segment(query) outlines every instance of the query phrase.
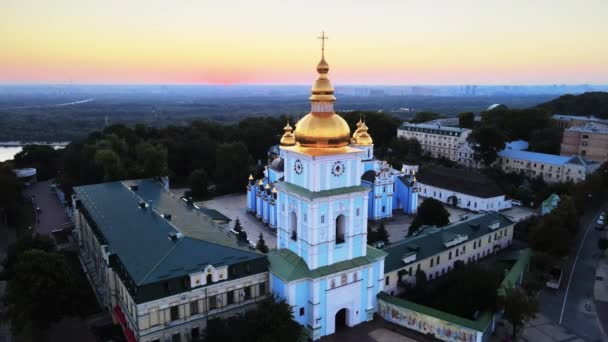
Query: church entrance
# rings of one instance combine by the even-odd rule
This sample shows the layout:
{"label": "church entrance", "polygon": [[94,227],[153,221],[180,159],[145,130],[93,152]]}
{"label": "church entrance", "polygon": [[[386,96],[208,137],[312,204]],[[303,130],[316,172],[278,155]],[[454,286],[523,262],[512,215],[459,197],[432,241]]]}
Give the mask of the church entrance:
{"label": "church entrance", "polygon": [[347,309],[343,308],[336,313],[335,318],[335,331],[337,332],[343,329],[347,326],[346,321],[346,317]]}
{"label": "church entrance", "polygon": [[447,200],[448,204],[455,206],[458,206],[458,198],[454,195],[449,197],[448,198]]}

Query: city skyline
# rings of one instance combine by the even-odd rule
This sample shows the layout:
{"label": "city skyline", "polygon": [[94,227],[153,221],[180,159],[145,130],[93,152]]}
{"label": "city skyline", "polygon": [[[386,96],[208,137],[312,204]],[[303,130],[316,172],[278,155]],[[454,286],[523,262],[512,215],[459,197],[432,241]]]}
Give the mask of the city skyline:
{"label": "city skyline", "polygon": [[514,2],[488,1],[436,1],[425,3],[382,1],[381,6],[373,2],[355,1],[311,2],[260,1],[255,3],[236,1],[222,3],[203,1],[132,1],[128,2],[59,0],[52,3],[36,0],[4,1],[0,22],[0,41],[5,48],[0,57],[0,83],[205,84],[310,84],[320,53],[320,42],[316,38],[324,29],[329,37],[326,50],[333,82],[338,84],[397,85],[420,84],[433,85],[472,84],[605,84],[608,79],[608,45],[599,43],[608,33],[608,2],[590,0],[574,3],[567,1]]}

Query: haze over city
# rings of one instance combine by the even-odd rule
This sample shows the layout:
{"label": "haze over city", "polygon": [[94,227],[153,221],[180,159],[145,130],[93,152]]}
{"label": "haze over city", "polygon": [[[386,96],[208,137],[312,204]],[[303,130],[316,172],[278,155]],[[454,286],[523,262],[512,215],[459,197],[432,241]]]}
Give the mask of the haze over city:
{"label": "haze over city", "polygon": [[311,63],[319,54],[319,41],[314,39],[322,29],[328,32],[328,59],[335,84],[581,84],[602,84],[608,79],[608,44],[601,43],[608,34],[608,2],[599,0],[567,1],[392,1],[196,1],[136,0],[132,1],[24,0],[4,0],[0,13],[0,42],[3,47],[0,56],[0,83],[18,83],[204,84],[310,84]]}

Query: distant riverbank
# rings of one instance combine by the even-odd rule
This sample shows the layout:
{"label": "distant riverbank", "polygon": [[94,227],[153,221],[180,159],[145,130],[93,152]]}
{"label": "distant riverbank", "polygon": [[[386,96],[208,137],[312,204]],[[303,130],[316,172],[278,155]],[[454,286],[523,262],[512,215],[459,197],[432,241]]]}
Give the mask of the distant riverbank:
{"label": "distant riverbank", "polygon": [[39,145],[47,145],[51,146],[56,149],[62,149],[66,147],[70,142],[12,142],[0,142],[0,162],[4,162],[4,161],[13,159],[16,154],[22,151],[23,146],[36,144]]}

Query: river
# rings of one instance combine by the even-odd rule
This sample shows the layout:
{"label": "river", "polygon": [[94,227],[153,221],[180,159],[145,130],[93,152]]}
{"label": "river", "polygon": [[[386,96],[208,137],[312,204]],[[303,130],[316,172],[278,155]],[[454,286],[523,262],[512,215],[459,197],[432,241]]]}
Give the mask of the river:
{"label": "river", "polygon": [[[23,146],[21,145],[16,145],[6,146],[0,145],[0,162],[3,162],[7,160],[13,159],[16,154],[22,151]],[[54,147],[56,149],[60,149],[65,148],[65,144],[63,143],[61,144],[48,144]]]}

